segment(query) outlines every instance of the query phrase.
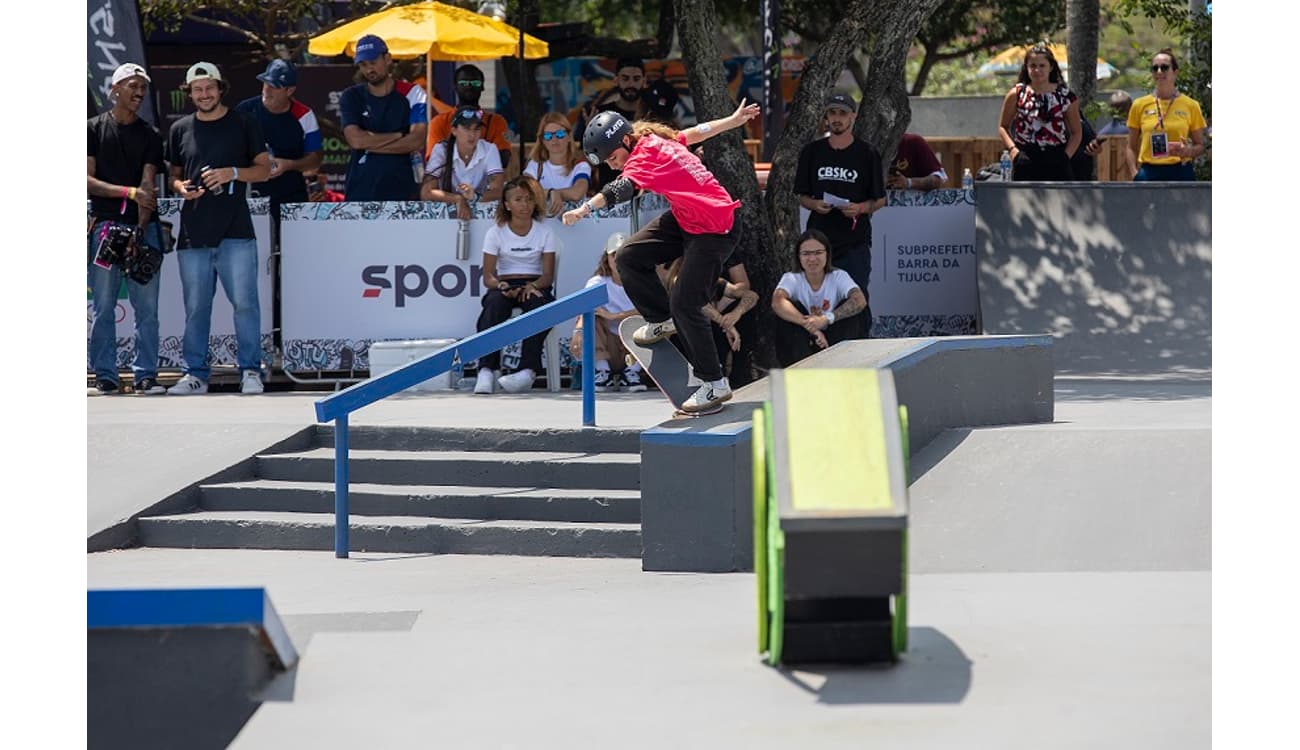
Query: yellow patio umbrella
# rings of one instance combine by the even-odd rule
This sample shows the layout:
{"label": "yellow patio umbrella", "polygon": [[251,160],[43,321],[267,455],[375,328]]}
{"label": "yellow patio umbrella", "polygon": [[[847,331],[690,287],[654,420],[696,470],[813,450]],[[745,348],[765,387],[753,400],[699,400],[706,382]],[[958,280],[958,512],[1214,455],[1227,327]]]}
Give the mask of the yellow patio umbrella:
{"label": "yellow patio umbrella", "polygon": [[[352,21],[309,40],[308,51],[312,55],[329,56],[354,53],[356,41],[365,35],[373,34],[383,38],[393,58],[413,58],[427,55],[430,60],[482,60],[517,56],[520,37],[519,29],[504,22],[458,7],[438,2],[423,2],[393,7]],[[548,43],[530,35],[524,35],[524,56],[530,60],[549,56]]]}
{"label": "yellow patio umbrella", "polygon": [[[1025,45],[1008,48],[997,54],[977,70],[977,75],[981,77],[990,77],[998,75],[1014,75],[1018,74],[1030,45]],[[1068,73],[1067,47],[1063,44],[1049,44],[1049,48],[1063,71]],[[1120,71],[1104,60],[1097,58],[1097,79],[1101,80],[1115,75]]]}

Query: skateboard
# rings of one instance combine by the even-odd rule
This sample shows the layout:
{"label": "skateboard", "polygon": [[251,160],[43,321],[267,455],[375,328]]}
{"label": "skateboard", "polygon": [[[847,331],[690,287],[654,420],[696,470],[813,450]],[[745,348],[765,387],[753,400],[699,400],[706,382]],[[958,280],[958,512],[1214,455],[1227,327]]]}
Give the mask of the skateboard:
{"label": "skateboard", "polygon": [[681,409],[682,405],[698,387],[698,383],[692,384],[690,374],[690,365],[680,349],[674,342],[676,335],[647,346],[641,346],[633,341],[633,333],[645,323],[643,316],[635,315],[623,320],[619,327],[619,335],[627,349],[673,406],[677,416],[697,417],[720,412],[725,405],[720,404],[707,410],[698,412],[686,412]]}

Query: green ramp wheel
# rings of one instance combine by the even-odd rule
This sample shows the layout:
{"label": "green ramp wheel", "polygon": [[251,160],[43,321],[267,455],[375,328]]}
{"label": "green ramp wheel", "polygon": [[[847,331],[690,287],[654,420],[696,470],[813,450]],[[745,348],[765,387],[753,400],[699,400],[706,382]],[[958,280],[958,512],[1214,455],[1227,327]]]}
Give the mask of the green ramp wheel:
{"label": "green ramp wheel", "polygon": [[[902,592],[892,598],[892,656],[895,661],[907,650],[908,640],[908,623],[907,608],[909,545],[908,533],[904,531],[901,548]],[[904,463],[904,475],[910,487],[910,450],[908,413],[906,405],[899,405],[898,410]]]}
{"label": "green ramp wheel", "polygon": [[758,650],[761,655],[768,650],[767,560],[767,517],[768,501],[766,447],[766,426],[763,409],[754,409],[752,416],[752,439],[751,443],[752,461],[754,570],[757,590]]}

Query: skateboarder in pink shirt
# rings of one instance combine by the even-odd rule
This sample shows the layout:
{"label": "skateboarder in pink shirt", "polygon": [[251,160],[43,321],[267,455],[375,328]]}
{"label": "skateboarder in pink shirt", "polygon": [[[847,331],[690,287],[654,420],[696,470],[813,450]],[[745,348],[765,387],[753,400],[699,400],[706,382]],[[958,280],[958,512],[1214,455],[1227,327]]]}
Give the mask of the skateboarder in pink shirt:
{"label": "skateboarder in pink shirt", "polygon": [[[587,125],[582,147],[592,165],[604,163],[621,174],[578,208],[564,213],[563,223],[570,226],[599,208],[632,199],[637,188],[661,194],[671,207],[632,236],[617,253],[616,262],[627,294],[647,323],[634,334],[634,342],[646,346],[677,333],[683,341],[686,357],[703,385],[680,407],[687,412],[712,410],[731,398],[731,389],[722,372],[709,322],[701,308],[710,302],[712,289],[724,262],[737,245],[738,233],[734,212],[741,204],[733,199],[689,147],[716,135],[744,124],[758,115],[759,106],[742,101],[733,115],[678,131],[656,122],[630,122],[618,112],[601,112]],[[681,257],[682,261],[677,283],[669,293],[654,270]]]}

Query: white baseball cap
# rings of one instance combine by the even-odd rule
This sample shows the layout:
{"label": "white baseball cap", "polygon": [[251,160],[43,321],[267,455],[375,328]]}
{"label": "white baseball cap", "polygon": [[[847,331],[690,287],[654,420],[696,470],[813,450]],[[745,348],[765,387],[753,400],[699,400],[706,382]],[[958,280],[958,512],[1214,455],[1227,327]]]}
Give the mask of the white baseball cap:
{"label": "white baseball cap", "polygon": [[115,86],[123,81],[135,76],[141,76],[147,83],[152,81],[142,66],[132,63],[125,63],[116,68],[111,79],[111,85]]}
{"label": "white baseball cap", "polygon": [[201,79],[211,79],[217,81],[223,81],[220,71],[216,65],[208,62],[200,62],[193,64],[186,72],[185,84],[189,84]]}

